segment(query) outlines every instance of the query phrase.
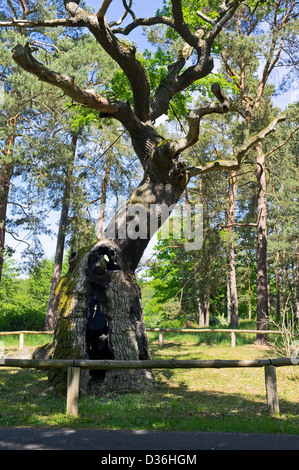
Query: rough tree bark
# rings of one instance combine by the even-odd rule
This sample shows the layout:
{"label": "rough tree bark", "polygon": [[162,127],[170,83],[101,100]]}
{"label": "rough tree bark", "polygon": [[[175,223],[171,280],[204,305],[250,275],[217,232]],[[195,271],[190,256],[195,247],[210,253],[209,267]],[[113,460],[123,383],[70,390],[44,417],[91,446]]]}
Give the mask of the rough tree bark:
{"label": "rough tree bark", "polygon": [[[0,175],[0,286],[1,284],[3,270],[4,258],[5,237],[6,231],[6,223],[8,202],[8,198],[10,186],[11,179],[13,175],[14,171],[14,163],[12,162],[12,158],[15,140],[15,133],[12,132],[5,140],[3,152],[3,163],[1,164]],[[11,125],[12,131],[16,129],[17,122],[17,118],[14,118]]]}
{"label": "rough tree bark", "polygon": [[236,170],[231,173],[230,201],[229,212],[229,229],[230,233],[229,248],[229,255],[230,289],[230,293],[231,321],[231,328],[238,328],[238,308],[237,285],[236,281],[235,258],[235,254],[233,232],[234,223],[235,201],[235,192],[236,174]]}
{"label": "rough tree bark", "polygon": [[295,279],[296,283],[295,287],[296,303],[296,310],[295,315],[297,320],[299,320],[299,244],[297,241],[295,252],[296,261],[295,270]]}
{"label": "rough tree bark", "polygon": [[[258,180],[257,194],[257,264],[257,330],[265,330],[269,329],[269,301],[268,278],[267,247],[267,219],[266,196],[266,183],[265,160],[262,143],[260,143],[256,146],[257,156],[257,182]],[[269,336],[257,333],[256,342],[261,343],[267,343],[269,340]]]}
{"label": "rough tree bark", "polygon": [[78,134],[73,134],[72,138],[71,147],[72,157],[66,169],[65,184],[63,193],[59,227],[57,237],[56,248],[53,272],[51,288],[49,299],[48,306],[43,328],[45,330],[53,330],[54,326],[54,314],[55,292],[61,278],[63,258],[64,252],[66,231],[67,225],[70,202],[72,182],[73,168],[75,159]]}
{"label": "rough tree bark", "polygon": [[103,228],[105,211],[105,207],[107,195],[107,189],[109,180],[111,165],[111,156],[110,152],[108,152],[105,170],[105,173],[104,178],[102,183],[100,201],[100,207],[97,225],[96,230],[96,235],[97,239],[100,239],[103,233]]}
{"label": "rough tree bark", "polygon": [[[247,150],[275,127],[278,121],[247,141],[232,160],[220,160],[188,168],[180,156],[181,152],[197,142],[201,117],[211,113],[228,113],[231,103],[216,83],[211,87],[217,102],[206,103],[188,113],[187,119],[189,126],[188,135],[177,140],[168,140],[159,135],[154,126],[155,120],[167,111],[174,95],[210,73],[213,68],[211,49],[214,40],[239,7],[239,0],[228,3],[224,2],[219,8],[217,18],[211,19],[199,12],[199,16],[210,23],[209,28],[192,31],[184,20],[181,0],[172,0],[172,17],[137,18],[123,1],[127,13],[132,17],[132,22],[124,28],[117,24],[109,25],[105,15],[112,1],[104,0],[97,14],[91,14],[79,6],[79,2],[64,1],[69,18],[35,22],[24,20],[15,20],[9,23],[0,22],[0,26],[16,26],[30,28],[49,26],[86,27],[94,36],[102,48],[116,61],[128,78],[133,92],[133,106],[129,103],[116,98],[112,100],[100,95],[94,90],[85,90],[76,85],[73,78],[50,70],[34,58],[29,46],[16,46],[13,51],[13,58],[21,67],[46,82],[59,88],[74,101],[99,112],[100,118],[111,117],[119,121],[130,135],[133,147],[142,165],[144,174],[142,181],[110,223],[99,241],[92,246],[80,249],[70,260],[69,274],[62,278],[56,290],[55,313],[54,358],[149,359],[150,355],[145,330],[140,292],[135,280],[134,272],[154,232],[150,223],[155,209],[158,214],[156,231],[164,221],[161,206],[174,208],[190,179],[198,175],[219,170],[229,171],[238,169]],[[137,57],[135,48],[119,41],[116,34],[127,34],[138,26],[151,26],[157,24],[164,24],[174,29],[185,43],[173,64],[169,64],[167,77],[163,78],[156,90],[152,92],[148,74]],[[154,381],[151,371],[112,371],[90,375],[87,371],[81,375],[81,386],[88,390],[111,390],[119,392],[138,391]],[[65,387],[66,381],[57,370],[49,374],[50,381],[57,387]],[[187,62],[192,53],[196,60]]]}

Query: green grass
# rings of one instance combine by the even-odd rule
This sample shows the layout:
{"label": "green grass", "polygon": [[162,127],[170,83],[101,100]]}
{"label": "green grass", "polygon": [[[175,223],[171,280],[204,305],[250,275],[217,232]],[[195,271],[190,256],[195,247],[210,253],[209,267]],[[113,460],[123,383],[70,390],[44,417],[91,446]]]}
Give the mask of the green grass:
{"label": "green grass", "polygon": [[[298,379],[294,380],[289,366],[277,369],[277,378],[280,409],[280,417],[268,417],[263,368],[224,369],[155,370],[156,385],[144,393],[118,396],[94,397],[81,394],[79,406],[79,418],[65,417],[66,399],[45,392],[48,386],[46,371],[0,368],[0,426],[45,426],[68,427],[86,427],[111,429],[205,431],[254,432],[299,434],[299,412]],[[160,349],[155,334],[150,333],[150,341],[152,357],[162,359],[242,359],[274,357],[275,355],[271,349],[248,344],[230,348],[230,338],[217,345],[208,344],[196,335],[165,336],[164,348]],[[298,376],[299,369],[295,368]]]}
{"label": "green grass", "polygon": [[[24,346],[33,346],[31,347],[37,346],[43,344],[52,340],[53,336],[48,334],[25,334],[24,337]],[[10,348],[14,349],[19,347],[19,342],[20,340],[19,335],[1,335],[0,337],[0,341],[3,341],[6,349],[10,349]]]}

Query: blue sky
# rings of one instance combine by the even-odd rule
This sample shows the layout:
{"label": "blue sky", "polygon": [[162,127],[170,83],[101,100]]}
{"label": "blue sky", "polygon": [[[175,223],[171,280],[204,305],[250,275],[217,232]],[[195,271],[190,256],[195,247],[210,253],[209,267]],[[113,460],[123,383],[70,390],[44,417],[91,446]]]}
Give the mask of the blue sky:
{"label": "blue sky", "polygon": [[[133,0],[133,10],[136,16],[140,18],[146,18],[154,16],[157,9],[162,7],[164,1],[160,0]],[[121,0],[113,0],[107,12],[108,21],[117,21],[122,16],[124,12],[124,8]],[[141,27],[137,28],[128,36],[129,40],[134,41],[138,44],[140,49],[141,49],[147,46],[147,43]],[[86,0],[86,4],[90,6],[95,8],[95,12],[100,6],[103,0]],[[132,20],[131,16],[128,15],[124,23],[124,25],[131,22]]]}
{"label": "blue sky", "polygon": [[[132,9],[135,13],[137,17],[148,17],[153,16],[158,8],[161,8],[163,3],[162,0],[134,0]],[[123,8],[122,0],[113,0],[109,8],[107,13],[107,17],[109,21],[114,20],[118,20],[122,15],[124,11],[124,6]],[[86,4],[92,6],[97,10],[100,6],[103,0],[86,0]]]}

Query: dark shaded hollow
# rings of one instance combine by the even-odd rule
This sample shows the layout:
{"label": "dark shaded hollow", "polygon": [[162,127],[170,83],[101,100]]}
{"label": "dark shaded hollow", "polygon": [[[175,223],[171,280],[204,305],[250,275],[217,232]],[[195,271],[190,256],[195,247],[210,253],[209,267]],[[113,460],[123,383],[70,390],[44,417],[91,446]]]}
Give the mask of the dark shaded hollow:
{"label": "dark shaded hollow", "polygon": [[[106,300],[105,291],[101,283],[101,277],[110,272],[119,269],[116,259],[115,253],[107,247],[101,247],[101,249],[96,251],[89,257],[88,266],[89,271],[92,275],[92,279],[90,283],[91,287],[91,292],[89,295],[88,314],[88,318],[86,334],[88,354],[89,358],[93,360],[104,360],[113,359],[113,355],[109,347],[108,324],[104,313]],[[102,383],[106,375],[106,370],[90,370],[91,383]]]}

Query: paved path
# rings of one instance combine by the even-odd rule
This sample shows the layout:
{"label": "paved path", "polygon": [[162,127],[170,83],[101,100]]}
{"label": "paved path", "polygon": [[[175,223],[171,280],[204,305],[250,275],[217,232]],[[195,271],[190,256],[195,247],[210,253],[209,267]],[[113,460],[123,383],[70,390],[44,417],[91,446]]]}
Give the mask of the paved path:
{"label": "paved path", "polygon": [[123,431],[88,429],[62,429],[40,428],[22,428],[2,427],[0,431],[0,450],[100,450],[104,451],[115,450],[130,451],[128,450],[175,451],[206,450],[299,450],[299,435],[272,434],[222,433],[190,432],[159,432],[137,431]]}

